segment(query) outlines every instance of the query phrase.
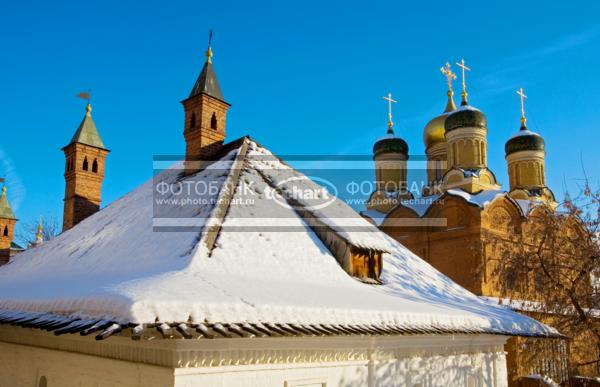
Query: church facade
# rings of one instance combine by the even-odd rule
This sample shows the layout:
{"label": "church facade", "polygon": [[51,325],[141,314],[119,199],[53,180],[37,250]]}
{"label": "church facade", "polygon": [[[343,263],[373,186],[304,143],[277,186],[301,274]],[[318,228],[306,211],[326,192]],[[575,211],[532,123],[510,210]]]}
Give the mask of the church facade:
{"label": "church facade", "polygon": [[[499,246],[509,248],[518,243],[535,240],[535,225],[540,211],[555,211],[557,203],[545,180],[545,143],[542,136],[528,129],[524,106],[525,96],[521,88],[517,93],[521,98],[521,124],[519,130],[507,140],[504,149],[509,179],[509,189],[503,191],[493,172],[488,168],[487,119],[483,112],[469,104],[465,81],[465,71],[471,70],[462,61],[456,64],[463,70],[461,105],[457,108],[453,99],[452,80],[456,78],[448,64],[440,70],[448,79],[448,99],[444,112],[429,121],[424,129],[427,164],[427,184],[418,198],[394,187],[407,187],[405,161],[387,164],[388,172],[382,174],[378,161],[381,157],[379,150],[382,142],[398,144],[386,148],[390,158],[408,160],[408,145],[399,137],[388,135],[373,146],[377,178],[381,187],[393,187],[386,192],[385,188],[380,188],[371,195],[363,215],[385,232],[446,275],[475,294],[497,302],[504,298],[524,299],[531,284],[529,279],[519,280],[509,292],[505,283],[499,283],[494,268],[501,256]],[[550,340],[544,343],[546,351],[532,360],[527,351],[527,340],[514,338],[507,343],[509,380],[514,384],[519,377],[532,374],[547,374],[559,382],[568,379],[567,364],[568,348],[570,344],[572,357],[598,358],[597,349],[582,340]],[[593,365],[583,372],[593,376],[599,374]],[[543,321],[551,321],[551,316],[537,315]]]}

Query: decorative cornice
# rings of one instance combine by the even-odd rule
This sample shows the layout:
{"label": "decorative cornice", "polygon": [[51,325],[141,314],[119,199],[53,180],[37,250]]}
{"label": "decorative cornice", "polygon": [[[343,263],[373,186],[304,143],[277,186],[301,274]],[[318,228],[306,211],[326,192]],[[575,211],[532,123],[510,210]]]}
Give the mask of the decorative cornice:
{"label": "decorative cornice", "polygon": [[385,337],[306,337],[252,340],[242,338],[228,339],[167,340],[163,339],[133,341],[125,337],[114,337],[109,341],[96,341],[91,338],[72,335],[58,337],[50,333],[37,330],[6,326],[1,326],[0,331],[0,341],[15,344],[83,354],[174,368],[239,366],[248,365],[273,365],[330,362],[366,362],[370,360],[388,360],[404,358],[423,358],[439,356],[457,356],[478,354],[495,355],[503,352],[503,345],[508,337],[495,335],[424,335]]}

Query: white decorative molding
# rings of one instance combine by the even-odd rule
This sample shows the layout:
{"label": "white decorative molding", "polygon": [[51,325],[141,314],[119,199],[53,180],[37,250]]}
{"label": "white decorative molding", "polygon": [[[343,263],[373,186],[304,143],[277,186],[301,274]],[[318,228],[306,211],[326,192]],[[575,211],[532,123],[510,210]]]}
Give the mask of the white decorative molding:
{"label": "white decorative molding", "polygon": [[74,335],[57,336],[41,330],[7,326],[1,326],[0,331],[0,341],[17,344],[103,357],[175,368],[240,366],[245,365],[267,365],[336,362],[361,362],[391,360],[406,358],[426,358],[440,356],[455,356],[502,352],[507,337],[503,336],[482,334],[464,335],[352,336],[326,337],[256,338],[222,339],[159,339],[134,341],[127,337],[115,336],[103,341],[96,341],[93,337]]}

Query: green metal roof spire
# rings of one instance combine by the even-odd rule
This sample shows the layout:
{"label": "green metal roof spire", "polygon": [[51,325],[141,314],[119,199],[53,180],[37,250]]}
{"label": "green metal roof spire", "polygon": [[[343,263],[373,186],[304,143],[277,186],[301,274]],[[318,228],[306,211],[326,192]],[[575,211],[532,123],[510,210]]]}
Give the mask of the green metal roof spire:
{"label": "green metal roof spire", "polygon": [[196,96],[202,93],[209,95],[224,102],[224,98],[217,80],[215,71],[212,64],[212,59],[213,53],[211,47],[212,31],[211,29],[210,34],[208,47],[206,53],[206,61],[202,70],[190,94],[189,98]]}
{"label": "green metal roof spire", "polygon": [[6,194],[6,186],[3,186],[2,189],[0,199],[0,218],[7,219],[16,219],[16,218],[8,201]]}
{"label": "green metal roof spire", "polygon": [[90,103],[88,103],[86,109],[86,113],[75,134],[71,140],[69,144],[78,143],[95,147],[97,148],[106,149],[101,139],[97,130],[94,122],[91,115],[92,108]]}

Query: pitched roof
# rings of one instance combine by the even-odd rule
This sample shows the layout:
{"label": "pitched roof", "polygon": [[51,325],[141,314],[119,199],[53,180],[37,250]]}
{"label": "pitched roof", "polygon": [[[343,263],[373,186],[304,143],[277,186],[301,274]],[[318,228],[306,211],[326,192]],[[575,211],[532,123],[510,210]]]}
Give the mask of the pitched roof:
{"label": "pitched roof", "polygon": [[2,190],[0,196],[0,218],[7,219],[16,219],[16,218],[8,201],[6,194],[6,187],[2,187]]}
{"label": "pitched roof", "polygon": [[[532,319],[498,306],[489,305],[459,286],[362,218],[343,202],[318,190],[322,188],[250,139],[245,138],[226,147],[221,158],[195,175],[184,177],[181,164],[172,167],[56,238],[37,248],[23,252],[18,259],[0,268],[0,322],[17,322],[25,326],[64,328],[60,333],[75,332],[90,328],[103,329],[102,338],[136,324],[135,332],[151,327],[164,331],[175,325],[182,333],[191,328],[209,334],[245,327],[244,331],[337,334],[460,333],[494,333],[516,335],[557,335],[556,331]],[[370,285],[355,280],[344,271],[315,231],[315,227],[327,227],[351,245],[383,251],[382,285]],[[164,184],[208,187],[191,193],[191,204],[170,189],[157,197],[157,189]],[[321,192],[314,197],[297,195],[307,189]],[[159,198],[169,205],[157,205]]]}
{"label": "pitched roof", "polygon": [[196,96],[203,93],[218,99],[222,101],[225,101],[217,79],[216,74],[211,61],[207,60],[190,94],[189,98]]}
{"label": "pitched roof", "polygon": [[13,241],[12,243],[11,241],[11,250],[16,250],[20,251],[24,250],[24,248],[18,244]]}
{"label": "pitched roof", "polygon": [[69,145],[76,143],[92,146],[97,148],[106,149],[101,139],[92,117],[91,112],[92,109],[89,103],[86,108],[86,113],[82,121],[73,137],[70,142]]}

